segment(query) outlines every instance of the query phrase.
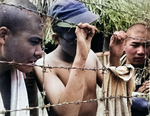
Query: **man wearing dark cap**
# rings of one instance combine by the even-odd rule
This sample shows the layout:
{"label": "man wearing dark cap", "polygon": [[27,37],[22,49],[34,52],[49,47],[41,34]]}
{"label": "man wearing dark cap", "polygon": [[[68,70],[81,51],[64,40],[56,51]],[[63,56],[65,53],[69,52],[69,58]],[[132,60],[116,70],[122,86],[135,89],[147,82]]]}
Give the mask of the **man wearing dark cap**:
{"label": "man wearing dark cap", "polygon": [[[86,69],[102,68],[102,66],[95,54],[90,48],[91,41],[94,35],[97,30],[97,28],[89,24],[98,19],[98,16],[92,13],[86,8],[84,4],[83,4],[78,1],[73,1],[65,0],[61,1],[56,1],[52,6],[49,11],[50,15],[56,19],[52,21],[52,26],[54,33],[52,36],[53,39],[59,43],[58,47],[52,52],[48,54],[43,58],[37,61],[37,65],[43,65],[43,60],[45,60],[45,66],[50,66],[55,67],[53,66],[64,67],[74,67],[74,69],[56,68],[49,69],[47,68],[43,78],[42,68],[38,67],[35,67],[35,71],[37,75],[39,81],[42,87],[44,83],[44,89],[46,92],[46,98],[50,104],[56,104],[61,103],[65,105],[55,106],[50,110],[50,115],[73,116],[96,116],[97,106],[97,101],[87,102],[82,103],[80,102],[92,99],[96,99],[96,85],[97,83],[101,86],[103,78],[99,71],[87,70]],[[74,23],[79,25],[75,27],[70,25],[69,23]],[[67,102],[77,102],[70,104],[64,104]],[[85,69],[80,68],[86,68]]]}

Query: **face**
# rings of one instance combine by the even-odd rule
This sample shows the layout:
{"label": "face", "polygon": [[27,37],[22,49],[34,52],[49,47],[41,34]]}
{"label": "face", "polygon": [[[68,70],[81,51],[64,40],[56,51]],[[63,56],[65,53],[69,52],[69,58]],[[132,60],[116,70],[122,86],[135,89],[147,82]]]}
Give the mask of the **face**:
{"label": "face", "polygon": [[73,44],[68,42],[68,41],[62,38],[61,37],[60,42],[61,48],[68,54],[74,58],[76,54],[76,43],[74,40]]}
{"label": "face", "polygon": [[75,28],[74,28],[67,30],[66,32],[66,29],[62,35],[61,34],[60,44],[62,49],[68,54],[73,57],[75,57],[76,51],[76,41]]}
{"label": "face", "polygon": [[[142,66],[144,63],[145,59],[148,55],[148,52],[150,48],[149,45],[149,43],[141,40],[131,39],[133,38],[128,38],[124,47],[124,49],[126,53],[127,58],[127,62],[125,63],[130,64],[131,64],[135,66]],[[144,28],[139,28],[139,31],[137,32],[131,32],[129,36],[135,38],[141,38],[145,40],[150,40],[149,36],[148,35],[147,30]]]}
{"label": "face", "polygon": [[[27,65],[31,65],[35,63],[39,57],[40,58],[42,56],[43,52],[41,48],[42,36],[42,27],[38,26],[40,25],[40,16],[39,18],[38,16],[39,20],[28,20],[28,27],[27,29],[17,33],[17,34],[14,35],[13,33],[9,32],[9,36],[8,39],[7,39],[3,49],[4,53],[3,51],[4,54],[3,54],[6,61],[14,61],[18,63],[27,63]],[[13,65],[22,72],[28,73],[32,71],[32,67],[30,66]]]}

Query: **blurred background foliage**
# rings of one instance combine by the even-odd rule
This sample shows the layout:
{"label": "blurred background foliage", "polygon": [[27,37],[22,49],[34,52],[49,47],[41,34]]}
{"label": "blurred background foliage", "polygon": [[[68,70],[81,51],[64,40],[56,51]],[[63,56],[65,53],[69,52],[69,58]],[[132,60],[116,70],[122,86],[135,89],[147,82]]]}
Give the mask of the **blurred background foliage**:
{"label": "blurred background foliage", "polygon": [[[131,25],[135,23],[145,23],[149,28],[150,26],[150,0],[77,0],[84,3],[90,11],[94,13],[99,15],[99,19],[93,23],[101,32],[100,36],[102,36],[103,40],[106,40],[106,42],[102,41],[99,42],[102,43],[103,43],[101,46],[105,43],[109,44],[109,39],[105,39],[105,38],[109,38],[110,36],[113,32],[121,30],[126,31],[127,28]],[[48,8],[50,8],[54,0],[28,0],[38,7],[38,10],[47,14]],[[45,22],[46,20],[44,29],[45,35],[44,33],[45,42],[47,45],[49,43],[53,45],[57,44],[53,41],[52,42],[51,34],[53,33],[51,29],[51,24],[50,26],[51,18],[44,18]],[[111,34],[109,35],[108,36],[108,31]],[[1,2],[4,0],[0,0]],[[100,40],[95,40],[98,41]]]}
{"label": "blurred background foliage", "polygon": [[[89,9],[90,10],[95,13],[99,15],[100,17],[98,21],[97,19],[96,25],[97,23],[97,27],[101,30],[109,32],[113,32],[119,30],[124,30],[124,31],[131,25],[138,22],[143,22],[148,24],[150,17],[149,6],[150,8],[150,1],[148,0],[95,0],[96,3],[90,4],[86,4]],[[83,0],[81,0],[86,2],[84,3],[88,3],[90,1],[92,2],[92,0]]]}
{"label": "blurred background foliage", "polygon": [[[94,13],[99,15],[100,17],[94,24],[99,30],[112,33],[115,31],[119,30],[123,30],[124,31],[131,25],[138,22],[143,22],[147,24],[147,26],[149,26],[150,18],[150,0],[77,0],[84,3],[90,11]],[[30,0],[30,2],[31,2],[37,6],[39,10],[44,12],[46,13],[48,9],[52,4],[54,0]],[[46,24],[48,25],[46,29],[46,35],[45,33],[46,42],[50,42],[48,41],[54,42],[52,41],[51,40],[51,32],[52,34],[50,23],[50,19],[48,19]]]}

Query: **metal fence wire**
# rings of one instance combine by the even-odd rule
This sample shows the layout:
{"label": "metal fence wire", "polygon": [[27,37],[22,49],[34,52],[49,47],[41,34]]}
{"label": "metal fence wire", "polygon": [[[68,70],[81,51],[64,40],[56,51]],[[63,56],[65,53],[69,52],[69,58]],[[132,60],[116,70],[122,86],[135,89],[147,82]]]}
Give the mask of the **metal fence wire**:
{"label": "metal fence wire", "polygon": [[[24,108],[20,109],[12,110],[1,110],[0,108],[0,114],[3,114],[9,112],[14,112],[18,111],[27,110],[40,109],[53,107],[58,106],[72,104],[77,104],[77,105],[81,103],[91,102],[100,101],[106,101],[104,100],[109,99],[124,98],[131,98],[133,97],[144,98],[150,101],[150,94],[148,93],[144,93],[144,94],[132,96],[125,96],[109,97],[102,97],[95,99],[91,99],[83,101],[69,102],[64,102],[57,104],[43,104],[43,106],[31,107]],[[23,63],[13,62],[15,61],[8,62],[4,61],[0,61],[0,63],[7,63],[11,65],[15,64],[22,65],[27,65],[32,67],[37,66],[43,68],[43,77],[45,72],[46,74],[46,69],[54,69],[54,68],[70,70],[71,69],[88,70],[95,71],[102,70],[102,74],[105,74],[108,68],[107,67],[103,65],[103,67],[101,68],[96,68],[92,69],[83,67],[82,68],[76,67],[71,67],[55,66],[45,66],[43,62],[43,65],[31,65]],[[73,23],[69,23],[63,20],[61,20],[57,18],[52,17],[45,13],[46,12],[42,10],[36,11],[26,8],[22,6],[17,6],[12,4],[0,3],[1,4],[3,4],[15,7],[21,9],[25,9],[31,12],[33,12],[39,14],[41,16],[46,16],[52,20],[56,20],[67,23],[73,26],[78,26],[78,25]],[[129,14],[132,16],[133,14],[130,13],[125,11],[121,11],[115,8],[109,7],[100,3],[90,2],[86,1],[86,2],[82,0],[77,0],[86,4],[92,5],[96,5],[100,7],[105,7],[106,9],[110,9],[115,11],[116,12],[124,13]],[[113,33],[109,32],[108,33],[105,29],[104,31],[100,31],[96,33],[102,33],[108,35],[113,35]],[[150,42],[150,40],[147,40],[139,38],[127,37],[130,38],[140,40],[142,40],[146,42]],[[136,15],[133,16],[141,19],[150,20],[148,17],[140,17]],[[45,99],[46,93],[45,89],[44,91],[40,93],[44,96]],[[144,67],[142,70],[149,72],[149,68],[148,66],[145,70]],[[45,47],[45,43],[43,41],[43,45],[42,46],[44,51]],[[103,55],[106,52],[103,47]],[[102,94],[106,92],[107,91],[102,91]],[[150,108],[149,110],[149,116],[150,114]],[[45,57],[44,55],[43,58]],[[139,70],[141,70],[140,68]],[[140,73],[139,74],[140,76]],[[107,112],[106,113],[107,115]]]}

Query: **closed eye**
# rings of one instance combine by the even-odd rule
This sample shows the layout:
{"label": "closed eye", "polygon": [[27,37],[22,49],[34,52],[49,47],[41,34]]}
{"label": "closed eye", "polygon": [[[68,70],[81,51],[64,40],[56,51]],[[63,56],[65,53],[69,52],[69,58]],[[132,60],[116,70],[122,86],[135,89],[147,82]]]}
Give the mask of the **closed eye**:
{"label": "closed eye", "polygon": [[33,45],[38,45],[42,43],[42,39],[38,37],[30,37],[29,40],[30,44]]}

